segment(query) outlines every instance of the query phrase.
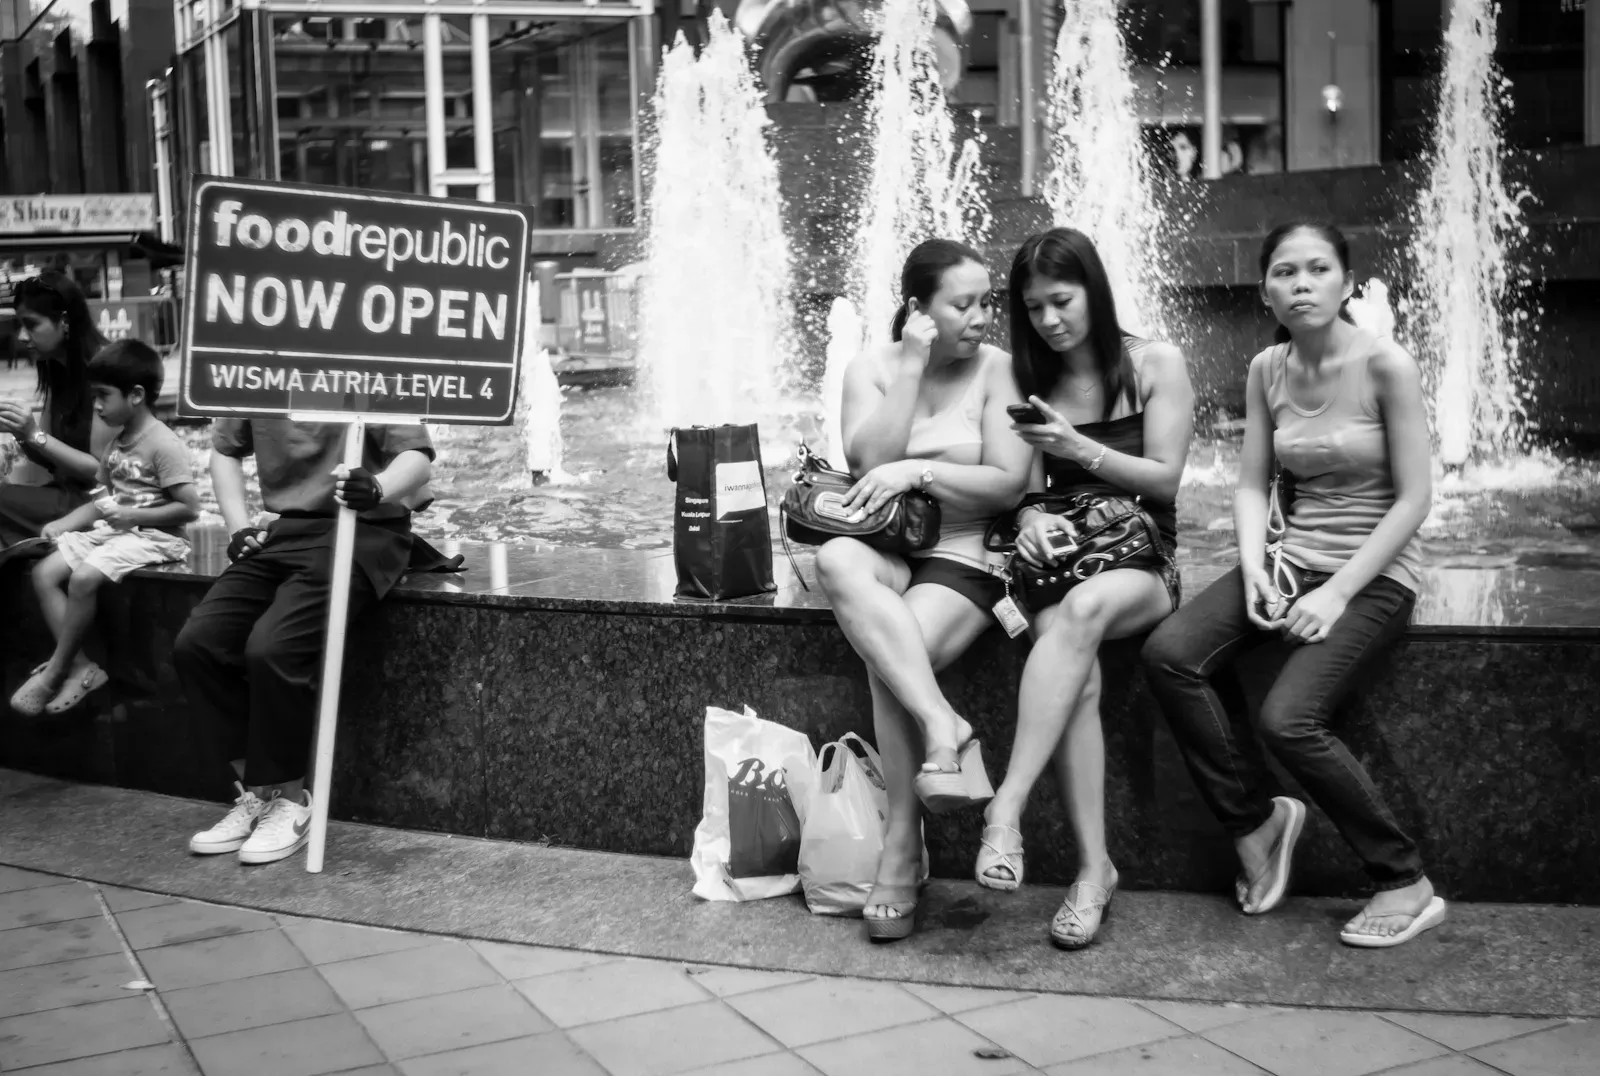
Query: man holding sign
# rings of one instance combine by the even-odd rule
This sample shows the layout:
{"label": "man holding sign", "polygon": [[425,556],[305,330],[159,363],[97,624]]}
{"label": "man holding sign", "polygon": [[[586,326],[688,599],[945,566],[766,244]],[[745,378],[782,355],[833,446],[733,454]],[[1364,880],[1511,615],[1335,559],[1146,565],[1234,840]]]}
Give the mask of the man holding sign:
{"label": "man holding sign", "polygon": [[[191,704],[222,733],[231,758],[244,758],[239,798],[220,823],[190,839],[191,852],[209,854],[238,851],[241,863],[269,863],[289,856],[307,844],[312,793],[304,788],[317,711],[317,693],[328,607],[335,514],[343,506],[359,513],[348,609],[352,620],[385,595],[405,574],[411,551],[410,511],[424,505],[434,452],[427,434],[419,425],[374,426],[366,429],[362,466],[337,479],[346,427],[341,424],[222,418],[214,423],[211,473],[219,506],[232,537],[227,551],[231,562],[176,638],[174,661]],[[264,506],[280,517],[265,528],[254,526],[247,506],[243,458],[255,455]]]}
{"label": "man holding sign", "polygon": [[[434,450],[420,422],[507,425],[514,412],[528,274],[529,222],[523,207],[261,181],[196,177],[188,219],[180,413],[214,417],[212,468],[217,499],[231,533],[228,567],[176,640],[176,666],[193,703],[245,760],[239,798],[219,824],[191,838],[190,849],[200,855],[236,851],[245,863],[272,863],[308,846],[307,870],[321,871],[346,623],[384,596],[404,575],[411,550],[410,512],[424,503]],[[242,459],[255,455],[264,506],[279,517],[263,530],[248,519]],[[313,738],[316,746],[309,792],[306,779]]]}

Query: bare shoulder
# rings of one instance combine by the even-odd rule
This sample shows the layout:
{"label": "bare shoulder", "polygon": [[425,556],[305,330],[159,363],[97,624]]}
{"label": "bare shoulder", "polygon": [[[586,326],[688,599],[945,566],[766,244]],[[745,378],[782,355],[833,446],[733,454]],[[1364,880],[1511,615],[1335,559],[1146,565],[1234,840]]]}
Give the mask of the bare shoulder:
{"label": "bare shoulder", "polygon": [[1274,356],[1284,351],[1284,346],[1280,343],[1276,343],[1263,349],[1253,356],[1249,364],[1249,368],[1252,373],[1264,373],[1267,367],[1272,361]]}
{"label": "bare shoulder", "polygon": [[1142,397],[1147,398],[1157,387],[1175,385],[1186,377],[1187,361],[1183,351],[1175,345],[1164,341],[1146,340],[1129,349],[1129,355],[1134,367],[1135,375]]}
{"label": "bare shoulder", "polygon": [[981,347],[978,358],[980,363],[979,370],[987,385],[994,386],[1003,386],[1014,382],[1014,373],[1011,354],[1002,348],[985,344]]}
{"label": "bare shoulder", "polygon": [[1375,341],[1367,357],[1368,368],[1378,390],[1388,390],[1422,383],[1419,364],[1405,348],[1388,336]]}
{"label": "bare shoulder", "polygon": [[899,346],[892,343],[867,346],[849,364],[846,369],[846,379],[865,385],[870,385],[881,390],[887,386],[890,374],[890,358]]}

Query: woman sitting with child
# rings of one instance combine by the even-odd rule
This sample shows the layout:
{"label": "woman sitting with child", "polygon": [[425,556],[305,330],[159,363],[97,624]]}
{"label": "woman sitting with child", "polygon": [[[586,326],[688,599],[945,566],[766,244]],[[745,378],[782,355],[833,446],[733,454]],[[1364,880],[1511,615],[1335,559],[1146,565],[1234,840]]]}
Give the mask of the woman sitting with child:
{"label": "woman sitting with child", "polygon": [[0,549],[40,535],[40,529],[86,502],[105,451],[115,431],[97,417],[88,372],[90,359],[107,343],[96,327],[83,292],[65,273],[51,270],[17,284],[12,301],[21,327],[20,339],[31,344],[36,356],[38,391],[42,405],[37,415],[29,405],[0,400],[0,432],[13,435],[24,456],[0,485]]}
{"label": "woman sitting with child", "polygon": [[[1246,915],[1270,912],[1287,894],[1292,856],[1306,816],[1304,803],[1274,795],[1260,746],[1238,715],[1228,713],[1211,680],[1246,650],[1277,636],[1294,645],[1260,709],[1260,737],[1293,778],[1326,813],[1364,864],[1378,892],[1339,935],[1349,945],[1378,948],[1399,944],[1443,920],[1446,908],[1426,877],[1417,844],[1399,825],[1359,761],[1329,727],[1337,705],[1402,635],[1421,586],[1418,532],[1432,505],[1429,430],[1417,364],[1398,344],[1356,327],[1342,315],[1354,288],[1346,240],[1330,225],[1298,223],[1276,228],[1261,251],[1262,299],[1280,323],[1279,342],[1251,360],[1247,384],[1247,425],[1233,505],[1240,564],[1164,623],[1147,642],[1144,653],[1152,685],[1203,797],[1234,840],[1241,865],[1235,897]],[[1280,545],[1268,554],[1269,489],[1274,458],[1296,483]]]}
{"label": "woman sitting with child", "polygon": [[[1078,849],[1079,872],[1051,926],[1052,940],[1065,948],[1080,948],[1092,942],[1119,881],[1106,846],[1104,806],[1105,751],[1100,721],[1100,643],[1150,630],[1178,605],[1175,501],[1193,426],[1193,395],[1183,354],[1174,346],[1127,336],[1120,327],[1106,271],[1092,242],[1082,232],[1060,227],[1028,239],[1014,258],[1009,283],[1015,378],[1038,412],[1014,426],[1018,438],[1037,449],[1030,488],[1053,495],[1096,494],[1138,501],[1157,528],[1162,546],[1160,567],[1108,569],[1079,582],[1056,604],[1032,610],[1034,641],[1021,678],[1016,735],[1004,780],[989,806],[974,875],[982,885],[1012,891],[1024,880],[1021,817],[1032,788],[1053,758]],[[1018,514],[1017,554],[1035,566],[1061,563],[1051,539],[1069,532],[1069,522],[1045,505],[1028,504]]]}
{"label": "woman sitting with child", "polygon": [[850,472],[861,476],[844,505],[875,511],[895,495],[918,488],[934,496],[942,507],[941,539],[935,548],[909,558],[882,553],[853,538],[834,538],[818,549],[817,573],[842,629],[868,667],[876,736],[889,797],[884,849],[864,913],[870,938],[888,940],[912,934],[922,867],[921,807],[940,812],[980,801],[991,793],[971,726],[952,709],[934,677],[994,623],[992,607],[1005,596],[994,556],[984,550],[983,534],[992,518],[1015,505],[1028,481],[1030,449],[1012,433],[1006,406],[1021,403],[1007,354],[983,342],[992,314],[990,277],[977,252],[957,242],[930,239],[911,251],[901,275],[902,308],[895,314],[891,343],[870,349],[854,360],[845,374],[842,408],[843,443]]}

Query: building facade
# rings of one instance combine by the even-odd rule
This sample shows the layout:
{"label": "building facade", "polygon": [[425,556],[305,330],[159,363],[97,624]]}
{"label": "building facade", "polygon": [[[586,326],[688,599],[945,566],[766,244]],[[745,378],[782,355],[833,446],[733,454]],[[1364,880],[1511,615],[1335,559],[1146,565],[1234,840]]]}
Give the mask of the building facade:
{"label": "building facade", "polygon": [[[0,210],[0,311],[9,305],[9,283],[49,267],[69,270],[93,299],[116,300],[146,296],[157,286],[159,268],[169,260],[154,240],[150,196],[154,179],[151,130],[143,87],[169,67],[174,46],[169,0],[0,0],[0,194],[7,202]],[[9,335],[0,323],[0,339]]]}

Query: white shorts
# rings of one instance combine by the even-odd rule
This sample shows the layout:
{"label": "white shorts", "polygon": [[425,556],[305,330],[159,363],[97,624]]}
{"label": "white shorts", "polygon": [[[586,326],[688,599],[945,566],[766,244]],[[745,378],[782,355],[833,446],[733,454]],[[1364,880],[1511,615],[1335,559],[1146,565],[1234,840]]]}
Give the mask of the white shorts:
{"label": "white shorts", "polygon": [[68,532],[57,537],[56,547],[69,568],[75,571],[81,564],[91,565],[113,582],[120,581],[132,570],[166,562],[183,560],[188,556],[189,544],[186,539],[160,530],[139,528],[120,532],[103,521],[98,521],[91,530]]}

